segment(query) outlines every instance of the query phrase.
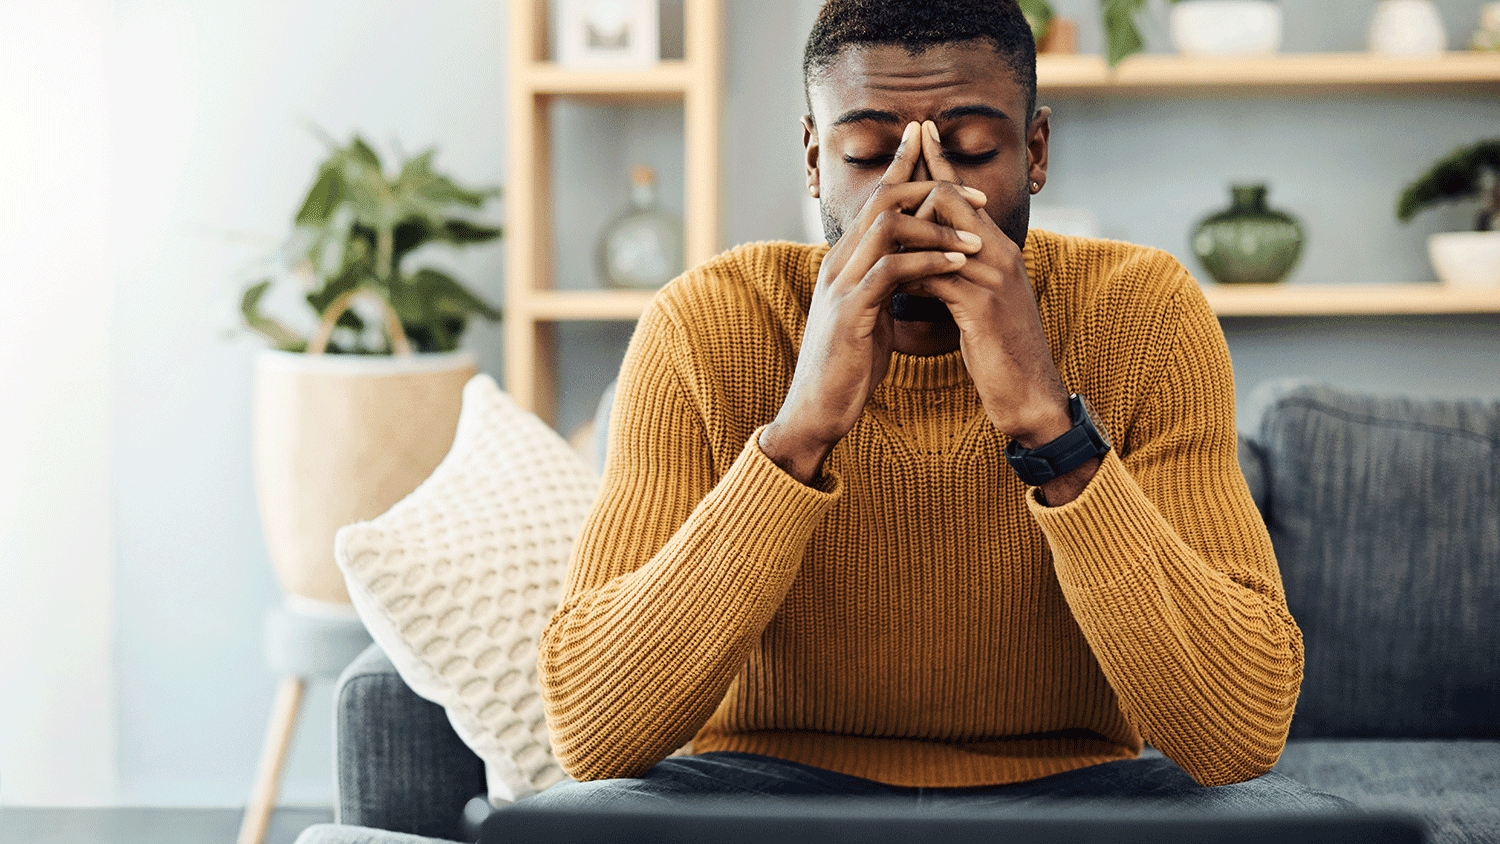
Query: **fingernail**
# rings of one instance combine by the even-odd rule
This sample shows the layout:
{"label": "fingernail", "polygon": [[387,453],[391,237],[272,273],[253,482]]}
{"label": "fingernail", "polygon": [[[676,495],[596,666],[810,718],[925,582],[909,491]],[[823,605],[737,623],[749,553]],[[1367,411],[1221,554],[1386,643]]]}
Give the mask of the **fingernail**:
{"label": "fingernail", "polygon": [[929,138],[936,142],[941,140],[935,122],[931,121],[926,121],[923,125],[924,130]]}
{"label": "fingernail", "polygon": [[962,189],[970,196],[979,200],[987,200],[986,194],[979,190],[968,186],[963,186]]}
{"label": "fingernail", "polygon": [[959,252],[946,252],[945,255],[951,262],[960,263],[967,260],[967,256]]}
{"label": "fingernail", "polygon": [[976,234],[960,230],[956,232],[959,239],[969,245],[978,247],[982,245],[982,239]]}
{"label": "fingernail", "polygon": [[909,123],[908,123],[903,132],[902,141],[903,144],[912,139],[914,132],[919,129],[919,124],[914,121]]}

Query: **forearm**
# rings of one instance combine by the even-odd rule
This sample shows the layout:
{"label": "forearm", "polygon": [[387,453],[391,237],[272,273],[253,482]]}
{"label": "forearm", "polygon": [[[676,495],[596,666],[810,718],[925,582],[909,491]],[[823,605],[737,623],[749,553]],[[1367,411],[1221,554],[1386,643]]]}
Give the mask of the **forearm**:
{"label": "forearm", "polygon": [[[539,669],[556,751],[566,770],[579,779],[639,775],[693,736],[713,712],[796,577],[805,544],[837,493],[803,485],[770,462],[752,441],[722,479],[695,508],[672,537],[644,565],[597,584],[579,584],[544,633]],[[585,570],[609,567],[589,557],[615,553],[620,539],[596,531],[581,542],[573,563]]]}
{"label": "forearm", "polygon": [[[1282,748],[1300,684],[1302,659],[1300,635],[1273,584],[1252,574],[1275,570],[1269,541],[1248,503],[1223,502],[1234,510],[1217,514],[1224,536],[1219,548],[1236,548],[1243,559],[1208,561],[1184,540],[1140,488],[1115,454],[1110,454],[1078,500],[1059,508],[1032,507],[1053,551],[1059,582],[1070,608],[1129,719],[1144,736],[1201,783],[1220,784],[1244,780],[1265,772],[1274,764]],[[1224,569],[1246,573],[1232,578]]]}

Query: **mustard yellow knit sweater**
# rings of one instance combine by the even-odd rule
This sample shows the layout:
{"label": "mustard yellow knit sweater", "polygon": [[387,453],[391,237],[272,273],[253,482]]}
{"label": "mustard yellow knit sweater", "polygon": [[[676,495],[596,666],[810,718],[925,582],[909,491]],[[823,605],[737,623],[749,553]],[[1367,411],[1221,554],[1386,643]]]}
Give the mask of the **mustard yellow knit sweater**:
{"label": "mustard yellow knit sweater", "polygon": [[1057,508],[1044,507],[1010,471],[959,353],[927,358],[898,355],[855,429],[833,450],[820,489],[799,484],[760,453],[755,436],[777,412],[792,377],[812,287],[826,247],[767,242],[736,248],[678,279],[660,292],[638,326],[621,371],[603,487],[575,549],[563,604],[545,632],[539,664],[555,750],[570,774],[582,780],[639,775],[691,739],[693,751],[730,750],[769,755],[901,786],[969,786],[1022,781],[1139,754],[1144,737],[1204,785],[1241,781],[1269,770],[1283,747],[1303,668],[1300,632],[1287,611],[1271,546],[1237,466],[1231,367],[1221,331],[1194,282],[1176,260],[1157,250],[1033,231],[1024,256],[1063,383],[1088,398],[1116,446],[1080,498]]}

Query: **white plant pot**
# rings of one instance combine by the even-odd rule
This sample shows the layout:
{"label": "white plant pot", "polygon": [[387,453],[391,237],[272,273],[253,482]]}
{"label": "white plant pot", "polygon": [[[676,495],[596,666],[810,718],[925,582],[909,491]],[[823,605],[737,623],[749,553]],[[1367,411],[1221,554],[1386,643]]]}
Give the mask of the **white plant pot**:
{"label": "white plant pot", "polygon": [[1478,232],[1451,232],[1432,234],[1428,241],[1429,256],[1440,280],[1448,286],[1458,288],[1500,288],[1500,231],[1482,231]]}
{"label": "white plant pot", "polygon": [[329,603],[350,603],[333,555],[333,538],[340,526],[380,516],[427,478],[452,446],[464,386],[477,370],[475,356],[466,352],[401,356],[300,354],[266,350],[256,360],[253,434],[256,488],[265,539],[279,583],[288,595]]}
{"label": "white plant pot", "polygon": [[1280,3],[1275,0],[1183,0],[1171,5],[1169,16],[1170,35],[1175,48],[1183,55],[1206,57],[1229,57],[1274,54],[1279,50],[1282,41],[1283,19]]}
{"label": "white plant pot", "polygon": [[1440,55],[1446,50],[1447,42],[1446,28],[1432,0],[1378,0],[1369,24],[1367,43],[1370,52],[1394,57],[1432,57]]}

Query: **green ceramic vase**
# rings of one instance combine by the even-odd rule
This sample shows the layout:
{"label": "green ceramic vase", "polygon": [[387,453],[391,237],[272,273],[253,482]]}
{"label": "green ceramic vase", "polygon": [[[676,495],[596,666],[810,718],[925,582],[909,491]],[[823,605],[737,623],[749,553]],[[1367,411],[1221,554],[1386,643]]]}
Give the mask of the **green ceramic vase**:
{"label": "green ceramic vase", "polygon": [[1192,238],[1193,251],[1215,281],[1225,284],[1277,283],[1283,280],[1297,262],[1304,242],[1303,230],[1295,218],[1285,213],[1269,209],[1266,204],[1267,187],[1263,184],[1231,186],[1232,202],[1231,208],[1208,217],[1199,224]]}

